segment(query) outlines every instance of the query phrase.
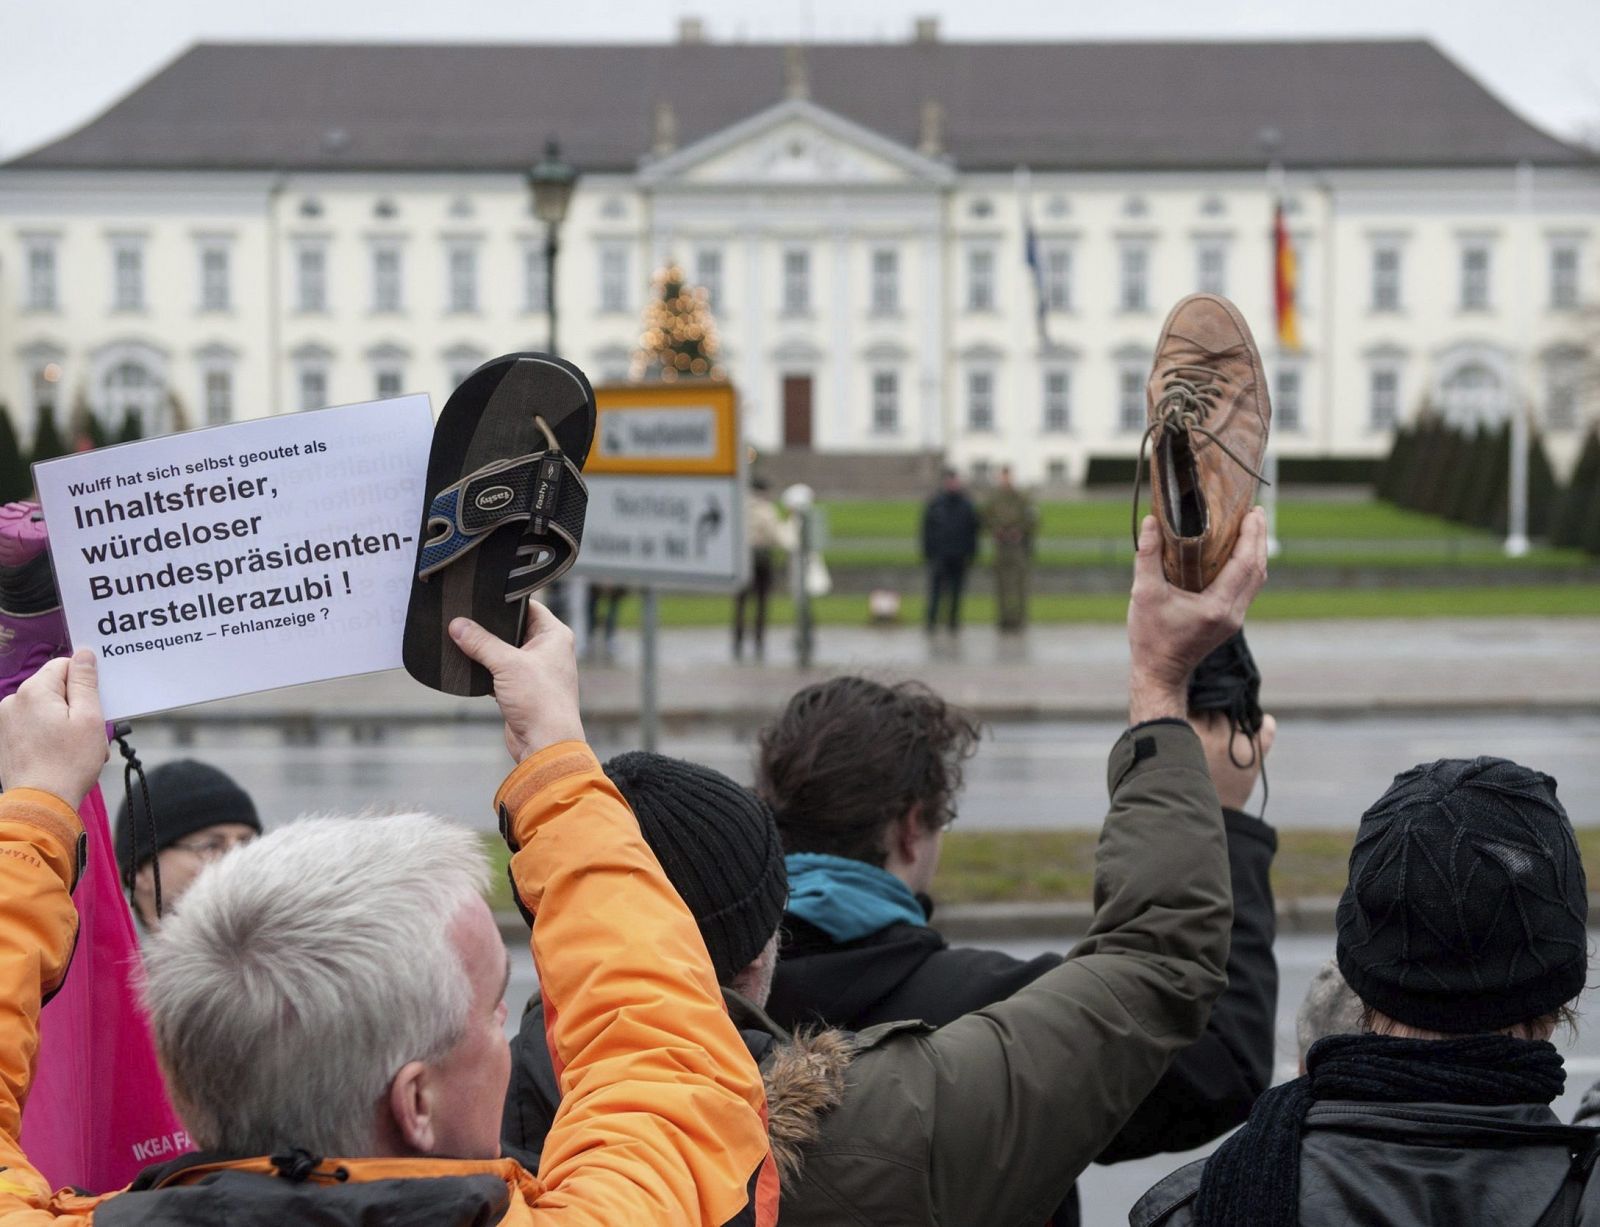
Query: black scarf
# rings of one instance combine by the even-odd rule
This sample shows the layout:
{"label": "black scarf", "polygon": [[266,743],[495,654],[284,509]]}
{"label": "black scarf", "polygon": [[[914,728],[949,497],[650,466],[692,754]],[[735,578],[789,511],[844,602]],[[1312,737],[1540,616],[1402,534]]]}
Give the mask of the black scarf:
{"label": "black scarf", "polygon": [[1306,1076],[1271,1089],[1259,1098],[1246,1124],[1217,1150],[1204,1167],[1195,1207],[1195,1227],[1293,1227],[1298,1221],[1299,1151],[1307,1110],[1319,1100],[1390,1103],[1438,1103],[1481,1106],[1551,1103],[1562,1091],[1566,1079],[1560,1055],[1551,1043],[1517,1039],[1502,1035],[1480,1035],[1437,1041],[1366,1035],[1339,1035],[1320,1040],[1308,1051]]}

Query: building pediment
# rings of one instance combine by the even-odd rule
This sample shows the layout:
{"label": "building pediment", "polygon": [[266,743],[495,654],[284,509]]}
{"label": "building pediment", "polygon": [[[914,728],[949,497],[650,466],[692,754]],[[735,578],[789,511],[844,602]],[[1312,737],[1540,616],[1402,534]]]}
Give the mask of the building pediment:
{"label": "building pediment", "polygon": [[639,175],[645,184],[658,187],[751,187],[797,185],[840,187],[943,187],[954,181],[951,168],[805,99],[790,99],[669,155],[647,162]]}

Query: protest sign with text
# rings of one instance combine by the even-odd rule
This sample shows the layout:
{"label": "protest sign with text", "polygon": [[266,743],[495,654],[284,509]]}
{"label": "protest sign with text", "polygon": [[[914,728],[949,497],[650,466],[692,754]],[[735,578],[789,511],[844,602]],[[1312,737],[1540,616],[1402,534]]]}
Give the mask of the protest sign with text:
{"label": "protest sign with text", "polygon": [[72,642],[99,654],[101,695],[107,718],[118,718],[276,687],[398,667],[432,425],[428,399],[418,395],[205,429],[68,456],[36,465],[34,475],[49,531],[51,555]]}

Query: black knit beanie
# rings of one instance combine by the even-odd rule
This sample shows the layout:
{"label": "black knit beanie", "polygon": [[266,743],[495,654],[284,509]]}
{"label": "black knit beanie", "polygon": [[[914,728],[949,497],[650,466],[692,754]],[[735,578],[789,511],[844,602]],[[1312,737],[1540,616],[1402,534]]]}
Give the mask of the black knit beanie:
{"label": "black knit beanie", "polygon": [[1366,1004],[1410,1026],[1447,1033],[1488,1032],[1540,1018],[1575,998],[1584,987],[1587,969],[1587,886],[1573,831],[1550,777],[1501,758],[1442,760],[1403,772],[1362,819],[1350,860],[1350,878],[1337,912],[1337,960],[1345,979]]}
{"label": "black knit beanie", "polygon": [[[218,824],[241,824],[262,831],[253,801],[235,781],[221,770],[198,761],[186,759],[163,764],[146,772],[151,805],[155,820],[153,837],[140,789],[134,788],[131,798],[125,797],[116,814],[114,837],[115,853],[124,886],[131,887],[135,873],[161,850],[195,832]],[[138,841],[139,863],[134,863],[134,839]]]}
{"label": "black knit beanie", "polygon": [[787,877],[779,833],[771,809],[749,790],[711,768],[649,752],[629,752],[611,758],[603,767],[637,817],[644,837],[697,922],[720,984],[726,984],[755,959],[779,926],[787,895]]}

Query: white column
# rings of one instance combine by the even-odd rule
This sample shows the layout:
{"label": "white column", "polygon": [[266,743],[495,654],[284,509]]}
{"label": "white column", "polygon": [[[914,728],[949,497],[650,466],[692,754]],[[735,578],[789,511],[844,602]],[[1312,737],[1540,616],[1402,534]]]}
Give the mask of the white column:
{"label": "white column", "polygon": [[[774,451],[782,446],[781,423],[768,434],[768,406],[774,403],[776,392],[771,384],[764,339],[765,297],[762,273],[762,234],[756,223],[750,222],[739,228],[744,274],[743,318],[741,322],[744,340],[740,355],[740,394],[744,407],[748,442]],[[759,216],[759,201],[751,200],[751,216]]]}
{"label": "white column", "polygon": [[[817,450],[850,450],[859,443],[861,432],[851,414],[853,384],[858,362],[852,340],[852,300],[850,292],[850,230],[841,220],[831,230],[832,267],[830,293],[832,321],[830,341],[831,353],[826,360],[831,363],[833,405],[826,416],[830,423],[830,438],[813,440]],[[848,202],[835,198],[830,209],[837,215],[848,208]]]}
{"label": "white column", "polygon": [[945,351],[944,324],[947,309],[941,230],[935,226],[921,231],[919,241],[922,258],[922,291],[919,296],[921,313],[921,340],[918,357],[918,374],[922,448],[928,451],[936,451],[943,446],[943,431],[941,426],[942,372]]}

